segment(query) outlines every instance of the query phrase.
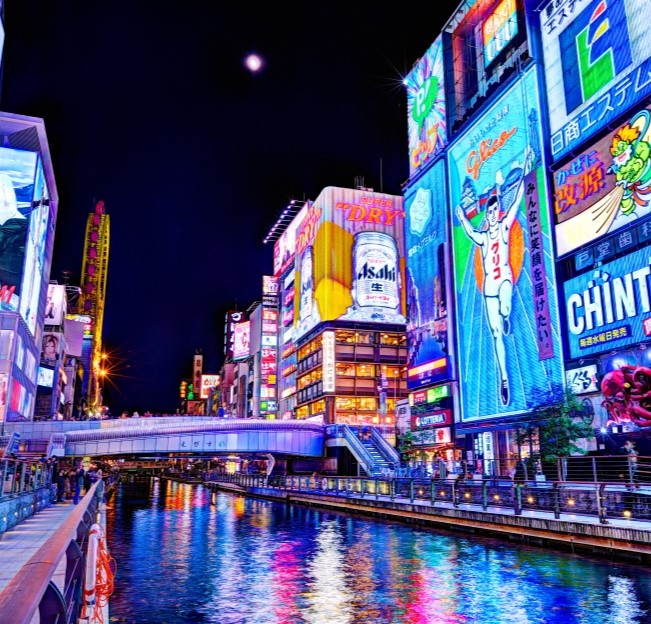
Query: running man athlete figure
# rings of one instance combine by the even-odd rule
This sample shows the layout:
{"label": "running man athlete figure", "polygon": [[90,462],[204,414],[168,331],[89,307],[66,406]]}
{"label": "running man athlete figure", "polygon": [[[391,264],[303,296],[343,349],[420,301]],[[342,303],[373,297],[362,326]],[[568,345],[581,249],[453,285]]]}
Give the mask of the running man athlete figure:
{"label": "running man athlete figure", "polygon": [[[509,239],[511,230],[517,215],[524,188],[524,176],[522,175],[516,185],[502,194],[503,179],[499,171],[496,183],[488,199],[486,211],[488,228],[483,230],[475,230],[461,206],[457,206],[456,214],[467,236],[480,248],[483,262],[484,278],[483,293],[487,320],[492,334],[495,354],[500,376],[499,390],[502,404],[507,405],[510,400],[509,379],[506,364],[504,337],[510,333],[509,317],[511,312],[514,282],[513,273],[509,261]],[[500,220],[500,214],[502,210],[507,211]]]}

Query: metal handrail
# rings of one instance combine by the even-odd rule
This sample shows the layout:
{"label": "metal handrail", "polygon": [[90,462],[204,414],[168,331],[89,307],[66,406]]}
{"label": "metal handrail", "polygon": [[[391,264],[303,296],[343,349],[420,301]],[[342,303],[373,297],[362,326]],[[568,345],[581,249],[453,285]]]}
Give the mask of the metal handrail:
{"label": "metal handrail", "polygon": [[400,463],[400,455],[396,450],[375,427],[371,427],[371,435],[372,439],[376,444],[378,450],[386,461],[394,468]]}
{"label": "metal handrail", "polygon": [[351,449],[358,455],[358,458],[363,460],[362,463],[364,468],[369,475],[373,474],[376,467],[373,459],[368,450],[347,424],[340,424],[336,426],[343,432],[343,437],[346,441]]}
{"label": "metal handrail", "polygon": [[97,491],[102,492],[103,484],[102,480],[98,480],[71,513],[58,530],[46,543],[41,546],[10,582],[0,594],[0,622],[10,622],[14,624],[29,624],[39,608],[59,564],[71,543],[77,539],[78,530],[91,503],[94,499]]}
{"label": "metal handrail", "polygon": [[257,421],[249,419],[241,419],[222,422],[213,421],[183,425],[176,424],[169,426],[161,425],[157,427],[146,427],[138,428],[130,427],[120,428],[116,427],[104,430],[80,431],[71,431],[66,433],[66,443],[70,443],[119,438],[132,438],[185,433],[233,431],[267,430],[272,431],[276,430],[283,431],[291,430],[298,431],[311,431],[322,434],[324,430],[322,425],[318,424],[299,421]]}

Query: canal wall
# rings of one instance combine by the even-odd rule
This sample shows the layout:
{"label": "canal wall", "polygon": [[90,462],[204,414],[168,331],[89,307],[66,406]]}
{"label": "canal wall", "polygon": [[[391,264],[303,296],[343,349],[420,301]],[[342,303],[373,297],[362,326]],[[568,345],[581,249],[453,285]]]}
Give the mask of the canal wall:
{"label": "canal wall", "polygon": [[598,519],[589,517],[573,519],[563,514],[561,519],[555,519],[552,514],[541,512],[526,512],[518,516],[501,509],[482,511],[458,508],[448,503],[437,502],[435,506],[421,501],[411,502],[407,500],[382,500],[357,496],[341,497],[333,495],[292,491],[273,488],[244,486],[234,483],[210,482],[205,484],[209,488],[295,504],[311,506],[342,512],[359,514],[469,534],[482,534],[527,544],[598,555],[603,557],[624,559],[651,564],[651,523],[648,528],[636,526],[638,523],[615,520],[608,524],[601,524]]}

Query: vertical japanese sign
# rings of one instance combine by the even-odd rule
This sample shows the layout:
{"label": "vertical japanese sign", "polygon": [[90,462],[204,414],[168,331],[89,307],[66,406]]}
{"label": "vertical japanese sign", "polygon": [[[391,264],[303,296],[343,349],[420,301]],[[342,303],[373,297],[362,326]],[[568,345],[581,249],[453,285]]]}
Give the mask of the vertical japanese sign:
{"label": "vertical japanese sign", "polygon": [[486,111],[448,150],[450,205],[455,208],[452,223],[457,320],[459,379],[464,421],[521,413],[527,410],[537,394],[549,391],[553,386],[562,384],[560,339],[556,307],[546,302],[555,302],[556,288],[554,277],[551,236],[542,155],[535,69],[529,71]]}
{"label": "vertical japanese sign", "polygon": [[335,333],[332,331],[325,331],[323,334],[323,392],[328,393],[335,392]]}
{"label": "vertical japanese sign", "polygon": [[559,159],[574,149],[651,93],[651,49],[648,44],[651,37],[651,5],[648,0],[551,0],[540,12],[544,60],[551,133],[551,148],[553,159]]}
{"label": "vertical japanese sign", "polygon": [[532,171],[526,176],[524,181],[525,193],[525,207],[527,218],[527,224],[529,236],[531,271],[532,278],[536,328],[536,334],[540,360],[552,358],[554,354],[554,348],[551,327],[546,272],[544,257],[543,241],[541,229],[538,190],[537,185],[536,172]]}

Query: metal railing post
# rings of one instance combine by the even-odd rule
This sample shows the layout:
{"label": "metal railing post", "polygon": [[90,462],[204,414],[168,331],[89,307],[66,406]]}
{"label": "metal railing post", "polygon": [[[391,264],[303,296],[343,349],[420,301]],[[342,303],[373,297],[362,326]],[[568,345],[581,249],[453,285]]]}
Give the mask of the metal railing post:
{"label": "metal railing post", "polygon": [[452,481],[452,491],[453,505],[455,508],[459,507],[459,497],[458,484],[456,480],[456,479]]}
{"label": "metal railing post", "polygon": [[553,485],[553,489],[552,491],[553,495],[554,511],[554,515],[555,519],[560,519],[560,490],[559,483],[555,482]]}
{"label": "metal railing post", "polygon": [[601,524],[609,524],[607,517],[607,508],[605,504],[605,484],[600,484],[597,488],[597,504],[599,520]]}
{"label": "metal railing post", "polygon": [[436,485],[433,479],[432,479],[430,483],[430,498],[431,504],[433,507],[435,503],[435,499]]}
{"label": "metal railing post", "polygon": [[591,459],[593,473],[593,477],[595,484],[598,480],[596,462],[596,457],[593,456]]}
{"label": "metal railing post", "polygon": [[350,495],[350,489],[351,485],[350,478],[347,478],[346,497],[347,499]]}
{"label": "metal railing post", "polygon": [[414,501],[414,480],[412,477],[410,480],[410,502],[413,503]]}
{"label": "metal railing post", "polygon": [[392,478],[389,485],[390,485],[390,489],[389,496],[390,494],[390,499],[392,502],[395,498],[396,484],[396,479]]}
{"label": "metal railing post", "polygon": [[521,496],[522,484],[519,483],[515,485],[514,508],[514,515],[522,515],[522,503]]}
{"label": "metal railing post", "polygon": [[376,500],[379,500],[379,479],[376,478],[375,481],[375,486]]}
{"label": "metal railing post", "polygon": [[484,511],[486,511],[488,506],[488,491],[487,493],[488,485],[488,481],[484,480],[482,483],[482,507]]}

